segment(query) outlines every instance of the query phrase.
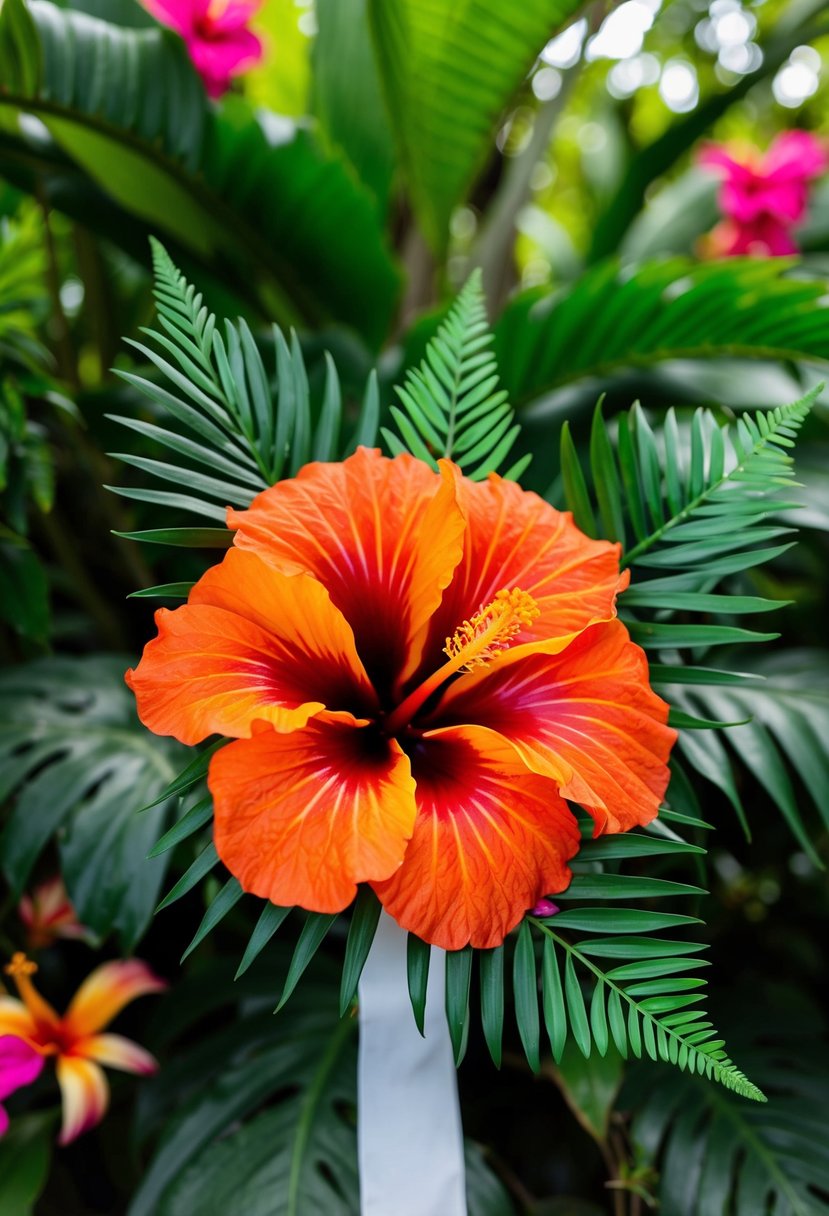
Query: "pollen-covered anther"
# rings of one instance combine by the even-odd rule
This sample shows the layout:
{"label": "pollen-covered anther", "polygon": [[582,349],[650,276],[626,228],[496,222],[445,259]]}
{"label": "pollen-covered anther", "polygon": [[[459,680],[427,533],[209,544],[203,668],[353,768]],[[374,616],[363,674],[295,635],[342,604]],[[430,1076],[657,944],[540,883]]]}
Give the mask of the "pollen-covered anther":
{"label": "pollen-covered anther", "polygon": [[519,588],[501,589],[491,602],[482,608],[469,620],[464,621],[452,637],[447,637],[444,651],[452,661],[462,660],[457,669],[466,672],[476,666],[484,665],[498,653],[509,647],[521,630],[529,626],[540,615],[540,609],[532,596]]}
{"label": "pollen-covered anther", "polygon": [[22,977],[28,977],[34,974],[38,971],[38,965],[27,957],[24,953],[19,951],[14,953],[10,962],[5,966],[4,970],[6,974],[13,978]]}

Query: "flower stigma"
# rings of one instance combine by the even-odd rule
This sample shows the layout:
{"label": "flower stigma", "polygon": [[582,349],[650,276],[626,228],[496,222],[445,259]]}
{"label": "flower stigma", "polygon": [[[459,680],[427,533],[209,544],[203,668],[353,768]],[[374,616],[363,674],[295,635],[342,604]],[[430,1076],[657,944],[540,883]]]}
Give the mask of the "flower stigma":
{"label": "flower stigma", "polygon": [[384,730],[389,735],[394,735],[410,723],[414,716],[431,694],[453,675],[468,672],[478,666],[484,666],[513,643],[517,635],[540,615],[538,604],[530,594],[517,588],[499,590],[491,602],[481,608],[468,620],[463,621],[452,636],[447,638],[443,649],[448,661],[410,693],[385,721]]}

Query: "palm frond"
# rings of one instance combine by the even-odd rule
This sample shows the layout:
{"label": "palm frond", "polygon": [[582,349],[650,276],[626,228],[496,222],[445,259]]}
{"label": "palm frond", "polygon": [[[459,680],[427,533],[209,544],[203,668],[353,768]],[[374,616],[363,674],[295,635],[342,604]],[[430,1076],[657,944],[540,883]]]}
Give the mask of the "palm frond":
{"label": "palm frond", "polygon": [[[438,457],[452,458],[472,480],[481,480],[504,463],[520,431],[505,391],[498,386],[498,368],[491,349],[493,337],[487,321],[480,272],[474,271],[427,349],[419,368],[408,370],[404,385],[395,389],[403,407],[393,406],[391,412],[399,430],[399,437],[385,427],[381,430],[392,453],[409,452],[436,468]],[[526,456],[503,475],[516,480],[530,462]]]}
{"label": "palm frond", "polygon": [[502,377],[517,407],[580,381],[610,382],[622,369],[651,367],[669,360],[727,357],[757,360],[829,361],[829,337],[825,280],[791,275],[792,263],[781,259],[736,259],[700,264],[684,257],[646,263],[634,269],[623,267],[613,258],[590,269],[573,284],[541,300],[537,291],[521,295],[508,305],[496,325],[496,352]]}
{"label": "palm frond", "polygon": [[[750,836],[732,757],[733,753],[758,775],[803,849],[821,865],[784,766],[765,724],[753,720],[756,707],[771,705],[751,662],[736,659],[743,672],[726,670],[709,658],[710,648],[771,640],[778,635],[736,625],[741,616],[760,614],[784,607],[784,602],[760,596],[733,594],[719,584],[782,554],[790,545],[790,532],[777,519],[795,482],[791,449],[818,393],[819,387],[792,405],[744,415],[732,426],[720,426],[710,410],[696,410],[685,444],[675,412],[668,411],[661,434],[655,434],[639,405],[619,417],[615,445],[611,440],[599,403],[594,415],[586,477],[566,425],[562,433],[562,464],[565,497],[580,526],[592,535],[604,535],[623,544],[622,565],[632,569],[632,585],[619,597],[620,614],[634,638],[652,656],[651,681],[672,705],[671,722],[680,729],[679,748],[691,768],[721,790]],[[795,767],[810,772],[809,788],[825,818],[829,810],[820,788],[827,767],[822,745],[810,729],[793,736],[774,718],[794,749]],[[723,739],[707,727],[727,727]]]}
{"label": "palm frond", "polygon": [[[752,682],[734,686],[670,686],[663,691],[673,704],[680,705],[695,713],[722,715],[749,720],[726,731],[724,738],[727,764],[731,756],[760,783],[780,811],[799,845],[819,868],[824,866],[814,844],[815,832],[805,820],[805,801],[798,789],[801,785],[819,814],[824,827],[829,829],[829,655],[826,651],[787,649],[784,653],[739,658]],[[713,765],[705,746],[687,750],[688,761],[705,780],[724,769],[720,765]],[[731,787],[736,792],[736,776]]]}

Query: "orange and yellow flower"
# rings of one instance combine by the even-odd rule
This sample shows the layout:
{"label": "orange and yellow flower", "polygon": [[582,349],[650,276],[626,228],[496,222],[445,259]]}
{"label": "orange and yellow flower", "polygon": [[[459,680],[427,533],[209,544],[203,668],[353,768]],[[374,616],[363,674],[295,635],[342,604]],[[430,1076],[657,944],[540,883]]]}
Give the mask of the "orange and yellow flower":
{"label": "orange and yellow flower", "polygon": [[628,580],[619,570],[619,546],[586,538],[566,514],[497,475],[475,484],[444,460],[437,474],[417,459],[362,449],[341,464],[314,463],[259,495],[247,511],[229,511],[235,546],[194,587],[185,606],[156,613],[158,632],[127,679],[147,727],[192,745],[215,733],[236,740],[213,755],[208,776],[215,807],[214,836],[219,856],[245,890],[282,905],[335,913],[351,903],[359,883],[369,883],[398,924],[444,949],[496,946],[541,897],[566,889],[580,834],[565,798],[584,805],[601,831],[619,832],[654,818],[668,781],[667,758],[676,735],[667,725],[667,706],[649,688],[646,658],[615,617],[615,598]]}
{"label": "orange and yellow flower", "polygon": [[[91,973],[78,990],[63,1017],[36,991],[31,978],[38,968],[23,953],[16,953],[5,970],[15,982],[21,999],[0,995],[0,1036],[12,1036],[45,1059],[54,1058],[62,1096],[63,1116],[59,1144],[66,1144],[101,1121],[108,1107],[109,1087],[101,1065],[139,1074],[150,1074],[158,1068],[155,1059],[139,1045],[120,1035],[101,1032],[126,1004],[142,995],[162,991],[167,985],[139,960],[115,961],[104,964]],[[27,1082],[19,1080],[15,1088]]]}

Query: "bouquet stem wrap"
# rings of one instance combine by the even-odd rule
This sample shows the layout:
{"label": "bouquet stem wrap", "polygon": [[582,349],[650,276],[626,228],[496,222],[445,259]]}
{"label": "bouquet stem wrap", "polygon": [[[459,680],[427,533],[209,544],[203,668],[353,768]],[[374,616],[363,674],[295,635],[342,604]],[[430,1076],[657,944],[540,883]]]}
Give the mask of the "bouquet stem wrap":
{"label": "bouquet stem wrap", "polygon": [[424,1037],[415,1026],[408,993],[406,960],[407,934],[384,911],[359,984],[358,1142],[362,1216],[467,1216],[463,1145],[455,1069],[444,1006],[444,951],[432,948]]}

